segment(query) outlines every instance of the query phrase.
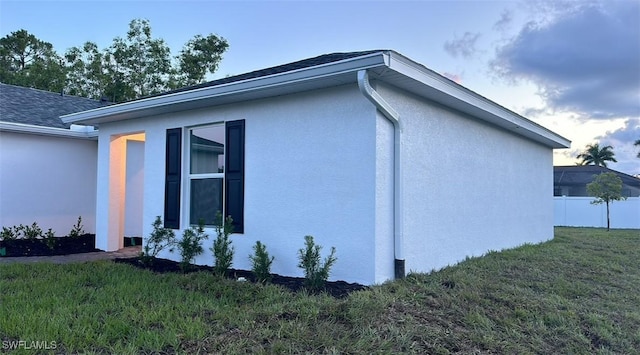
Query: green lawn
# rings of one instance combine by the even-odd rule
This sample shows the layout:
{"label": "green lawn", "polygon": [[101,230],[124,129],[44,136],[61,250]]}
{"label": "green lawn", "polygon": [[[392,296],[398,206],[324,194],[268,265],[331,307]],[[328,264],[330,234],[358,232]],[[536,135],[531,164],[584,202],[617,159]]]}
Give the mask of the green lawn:
{"label": "green lawn", "polygon": [[204,273],[160,275],[107,261],[83,264],[58,265],[46,264],[0,264],[0,350],[14,341],[24,340],[23,346],[34,346],[34,342],[44,342],[56,352],[121,353],[272,353],[287,352],[338,353],[492,353],[596,353],[607,354],[640,352],[640,231],[567,228],[557,228],[554,241],[502,252],[494,252],[430,274],[414,274],[401,281],[392,282],[352,294],[345,299],[290,293],[278,287],[235,282]]}

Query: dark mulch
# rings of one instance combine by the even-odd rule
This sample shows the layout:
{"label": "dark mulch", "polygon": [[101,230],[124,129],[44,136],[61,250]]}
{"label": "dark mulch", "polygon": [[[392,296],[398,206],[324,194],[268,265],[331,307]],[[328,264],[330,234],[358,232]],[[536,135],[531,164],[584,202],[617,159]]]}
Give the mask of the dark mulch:
{"label": "dark mulch", "polygon": [[6,240],[0,241],[0,257],[46,256],[63,255],[102,251],[95,248],[95,234],[85,234],[74,238],[68,237],[55,237],[49,246],[45,239],[24,239]]}
{"label": "dark mulch", "polygon": [[[113,261],[123,263],[150,270],[159,273],[183,273],[178,262],[166,259],[156,258],[151,266],[147,267],[143,265],[139,258],[118,258]],[[366,289],[369,287],[355,283],[348,283],[344,281],[326,282],[324,289],[318,292],[323,292],[337,298],[341,298],[346,297],[349,293]],[[270,283],[282,286],[293,292],[301,292],[306,291],[310,293],[315,293],[305,288],[304,282],[304,278],[283,276],[277,274],[273,274]],[[229,269],[225,276],[231,279],[236,279],[243,277],[250,282],[256,282],[255,276],[251,271],[243,270]],[[209,266],[193,265],[188,272],[204,271],[213,272],[213,268]]]}

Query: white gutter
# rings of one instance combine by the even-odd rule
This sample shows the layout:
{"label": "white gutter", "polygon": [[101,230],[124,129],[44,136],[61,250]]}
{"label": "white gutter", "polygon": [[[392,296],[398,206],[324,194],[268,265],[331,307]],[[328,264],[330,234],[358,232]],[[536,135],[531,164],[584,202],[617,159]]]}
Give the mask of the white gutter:
{"label": "white gutter", "polygon": [[4,131],[11,132],[31,134],[46,136],[51,136],[84,139],[97,139],[98,135],[98,132],[93,130],[76,130],[75,127],[72,129],[59,128],[34,125],[10,122],[0,122],[0,131]]}
{"label": "white gutter", "polygon": [[395,278],[404,278],[405,274],[405,263],[404,248],[403,225],[402,221],[403,213],[403,192],[401,156],[401,137],[402,127],[399,114],[374,90],[370,84],[367,69],[357,71],[358,86],[361,92],[368,100],[372,102],[381,113],[393,124],[394,130],[394,259]]}
{"label": "white gutter", "polygon": [[210,99],[216,99],[231,95],[237,95],[284,87],[290,87],[294,84],[314,81],[323,78],[332,78],[339,74],[348,73],[361,69],[378,67],[384,64],[385,57],[380,51],[370,54],[304,68],[222,84],[206,87],[156,96],[108,106],[66,115],[60,117],[64,123],[97,124],[104,120],[111,118],[125,119],[141,117],[154,114],[171,112],[166,109],[171,106],[194,103]]}

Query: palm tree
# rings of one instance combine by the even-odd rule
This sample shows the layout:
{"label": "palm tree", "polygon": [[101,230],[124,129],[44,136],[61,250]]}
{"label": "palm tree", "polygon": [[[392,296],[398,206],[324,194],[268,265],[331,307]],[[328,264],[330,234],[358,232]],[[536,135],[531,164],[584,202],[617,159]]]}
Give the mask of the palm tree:
{"label": "palm tree", "polygon": [[[640,146],[640,139],[637,139],[634,144],[636,146]],[[640,151],[637,155],[638,158],[640,158]]]}
{"label": "palm tree", "polygon": [[607,161],[614,162],[618,162],[614,157],[613,146],[608,146],[600,147],[598,143],[587,145],[585,151],[577,156],[577,159],[581,159],[583,160],[577,164],[582,165],[594,165],[598,166],[607,167]]}

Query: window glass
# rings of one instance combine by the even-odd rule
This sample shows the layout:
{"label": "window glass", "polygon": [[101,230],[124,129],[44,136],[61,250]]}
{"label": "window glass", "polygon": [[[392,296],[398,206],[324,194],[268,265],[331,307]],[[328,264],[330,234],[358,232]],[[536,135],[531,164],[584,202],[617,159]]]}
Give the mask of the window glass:
{"label": "window glass", "polygon": [[214,126],[201,127],[192,129],[190,135],[190,174],[199,174],[224,173],[224,161],[225,129],[224,125],[216,125]]}
{"label": "window glass", "polygon": [[214,225],[216,221],[215,217],[218,211],[221,213],[223,212],[223,178],[209,178],[207,179],[192,179],[190,186],[190,223],[193,225],[198,224],[201,219],[205,225]]}

